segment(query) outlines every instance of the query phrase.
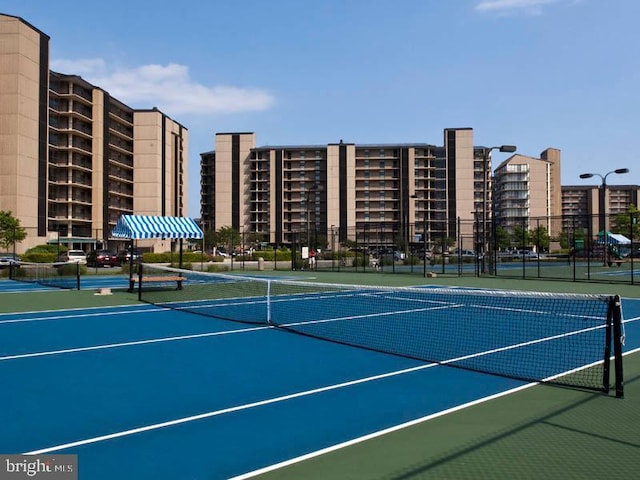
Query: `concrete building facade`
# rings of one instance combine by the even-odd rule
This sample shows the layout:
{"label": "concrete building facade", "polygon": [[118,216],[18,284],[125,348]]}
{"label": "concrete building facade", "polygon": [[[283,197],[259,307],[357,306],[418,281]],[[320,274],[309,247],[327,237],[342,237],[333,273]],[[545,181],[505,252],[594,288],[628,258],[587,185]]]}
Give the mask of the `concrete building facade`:
{"label": "concrete building facade", "polygon": [[552,237],[558,235],[562,228],[562,224],[560,220],[562,214],[560,162],[560,149],[549,148],[543,151],[539,158],[516,154],[502,162],[496,169],[494,173],[494,206],[496,224],[510,231],[516,226],[525,227],[528,231],[543,225]]}
{"label": "concrete building facade", "polygon": [[638,207],[640,199],[640,185],[607,185],[606,187],[589,185],[568,185],[562,187],[562,207],[563,223],[565,230],[570,231],[580,229],[595,236],[599,232],[611,230],[612,218],[619,214],[628,212],[631,206]]}
{"label": "concrete building facade", "polygon": [[[491,211],[490,159],[486,165],[483,156],[486,147],[474,147],[472,128],[445,129],[443,147],[424,143],[400,144],[357,144],[341,141],[324,145],[257,146],[254,132],[218,133],[215,138],[215,150],[201,154],[201,215],[204,229],[216,230],[226,225],[242,232],[256,234],[266,241],[280,244],[309,243],[312,235],[328,245],[329,239],[361,241],[367,236],[375,236],[377,242],[388,245],[399,245],[419,239],[430,248],[442,237],[472,236],[474,212],[484,209]],[[459,224],[458,218],[468,221]]]}
{"label": "concrete building facade", "polygon": [[[49,71],[49,37],[19,17],[0,15],[0,145],[0,210],[11,211],[27,230],[28,238],[17,247],[20,251],[45,242],[61,242],[72,248],[118,248],[123,243],[109,237],[121,214],[136,214],[182,216],[185,209],[185,195],[188,130],[157,109],[135,110],[79,76]],[[153,248],[166,249],[168,245],[156,244]]]}

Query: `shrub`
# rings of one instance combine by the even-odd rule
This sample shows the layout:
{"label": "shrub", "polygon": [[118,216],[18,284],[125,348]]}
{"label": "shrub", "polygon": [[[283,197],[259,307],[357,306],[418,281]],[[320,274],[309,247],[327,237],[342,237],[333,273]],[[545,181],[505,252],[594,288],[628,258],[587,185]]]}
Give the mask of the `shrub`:
{"label": "shrub", "polygon": [[355,257],[352,262],[352,266],[357,267],[365,267],[369,265],[369,257],[358,253]]}
{"label": "shrub", "polygon": [[[156,253],[147,252],[149,253],[143,253],[142,257],[144,263],[167,263],[178,264],[180,256],[178,252],[170,253],[172,252]],[[182,258],[183,264],[191,263],[209,262],[209,257],[200,253],[183,252]]]}
{"label": "shrub", "polygon": [[207,272],[224,272],[229,271],[229,266],[225,265],[224,265],[211,264],[207,266]]}
{"label": "shrub", "polygon": [[182,266],[178,265],[180,264],[176,262],[175,263],[171,263],[170,266],[174,268],[181,268],[185,270],[193,270],[193,266],[192,263],[188,262],[183,262]]}
{"label": "shrub", "polygon": [[395,264],[393,257],[387,255],[382,257],[381,265],[386,266],[391,266]]}
{"label": "shrub", "polygon": [[422,264],[422,262],[420,258],[415,256],[408,256],[410,257],[405,257],[404,261],[403,259],[403,264],[406,265],[417,265]]}
{"label": "shrub", "polygon": [[68,264],[64,264],[56,269],[59,276],[75,276],[78,271],[78,266],[80,275],[87,275],[87,269],[86,265],[82,265],[74,263],[70,263]]}
{"label": "shrub", "polygon": [[21,260],[26,262],[43,263],[51,263],[56,261],[57,257],[56,253],[38,252],[32,252],[31,250],[21,256]]}
{"label": "shrub", "polygon": [[[129,274],[130,272],[130,264],[128,263],[126,263],[121,266],[121,272],[124,274]],[[137,268],[139,264],[138,262],[135,262],[133,266],[133,272],[134,274],[138,274],[138,268]]]}
{"label": "shrub", "polygon": [[59,247],[56,245],[52,245],[47,244],[43,245],[39,245],[31,248],[26,251],[24,255],[37,254],[51,254],[57,256],[58,252],[62,253],[66,251],[67,249],[63,247]]}
{"label": "shrub", "polygon": [[[187,253],[183,253],[183,263],[194,263],[209,262],[209,256],[205,254],[201,253],[185,252]],[[179,253],[174,253],[173,259],[175,263],[179,257]]]}

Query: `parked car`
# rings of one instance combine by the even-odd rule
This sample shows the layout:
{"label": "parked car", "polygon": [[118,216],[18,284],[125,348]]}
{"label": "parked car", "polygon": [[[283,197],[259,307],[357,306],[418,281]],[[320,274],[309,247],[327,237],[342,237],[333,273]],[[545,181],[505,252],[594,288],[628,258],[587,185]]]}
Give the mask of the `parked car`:
{"label": "parked car", "polygon": [[515,259],[519,259],[532,260],[536,260],[540,258],[538,253],[537,252],[529,251],[516,251],[518,252],[514,252],[513,257]]}
{"label": "parked car", "polygon": [[0,269],[10,268],[11,266],[16,267],[20,267],[20,260],[19,256],[11,253],[2,253],[0,256]]}
{"label": "parked car", "polygon": [[92,250],[87,256],[86,262],[88,266],[93,267],[112,267],[117,265],[117,256],[114,252],[107,250]]}
{"label": "parked car", "polygon": [[450,255],[456,256],[460,256],[464,258],[474,258],[477,256],[476,255],[475,251],[468,249],[464,249],[460,250],[458,249],[454,249],[453,253]]}
{"label": "parked car", "polygon": [[142,259],[142,255],[139,249],[135,248],[127,248],[129,249],[119,251],[116,257],[117,257],[117,264],[121,265],[130,264],[132,254],[134,262],[138,262]]}
{"label": "parked car", "polygon": [[87,257],[85,252],[81,250],[67,250],[69,251],[61,252],[58,256],[58,261],[61,262],[74,263],[87,264]]}

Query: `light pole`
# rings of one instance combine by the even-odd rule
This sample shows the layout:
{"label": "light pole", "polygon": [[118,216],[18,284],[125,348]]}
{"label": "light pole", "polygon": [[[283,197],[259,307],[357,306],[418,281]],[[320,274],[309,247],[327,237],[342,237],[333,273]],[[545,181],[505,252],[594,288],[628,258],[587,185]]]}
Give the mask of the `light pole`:
{"label": "light pole", "polygon": [[336,254],[335,247],[335,233],[334,228],[336,227],[332,224],[330,228],[331,234],[331,247],[332,267],[332,271],[334,270],[335,264],[335,258]]}
{"label": "light pole", "polygon": [[[516,151],[517,147],[514,145],[500,145],[502,146],[486,147],[482,147],[483,175],[482,220],[482,230],[481,234],[482,246],[482,260],[482,272],[487,274],[486,267],[486,259],[489,252],[488,245],[487,231],[488,211],[487,207],[488,199],[488,183],[491,176],[490,168],[489,164],[491,151],[496,150],[507,153],[512,153]],[[476,255],[480,254],[476,251]]]}
{"label": "light pole", "polygon": [[596,176],[601,178],[601,181],[599,197],[601,222],[600,222],[603,234],[603,266],[608,266],[608,241],[607,220],[606,209],[607,205],[606,192],[607,185],[606,180],[610,174],[625,174],[629,172],[629,168],[619,168],[603,175],[596,173],[584,173],[579,176],[582,179],[587,179]]}

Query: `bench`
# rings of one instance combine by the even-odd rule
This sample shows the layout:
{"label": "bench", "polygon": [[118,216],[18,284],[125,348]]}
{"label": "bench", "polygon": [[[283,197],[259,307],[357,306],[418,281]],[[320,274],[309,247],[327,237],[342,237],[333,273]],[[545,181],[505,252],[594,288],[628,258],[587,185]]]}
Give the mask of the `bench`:
{"label": "bench", "polygon": [[[177,290],[182,290],[182,282],[188,279],[184,277],[178,276],[156,276],[158,277],[150,276],[142,276],[142,283],[156,283],[177,282]],[[132,277],[130,280],[129,292],[133,292],[135,288],[135,284],[139,281],[139,277]]]}
{"label": "bench", "polygon": [[618,267],[620,266],[624,263],[629,263],[631,259],[627,258],[623,258],[625,259],[609,259],[608,261],[608,265],[609,267],[613,266],[614,262]]}

